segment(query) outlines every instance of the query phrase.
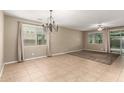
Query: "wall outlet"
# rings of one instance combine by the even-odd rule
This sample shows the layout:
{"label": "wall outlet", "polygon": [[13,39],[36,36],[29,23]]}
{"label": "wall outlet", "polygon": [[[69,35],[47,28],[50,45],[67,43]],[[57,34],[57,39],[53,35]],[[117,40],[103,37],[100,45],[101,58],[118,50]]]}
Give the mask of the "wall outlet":
{"label": "wall outlet", "polygon": [[32,56],[36,54],[32,53]]}

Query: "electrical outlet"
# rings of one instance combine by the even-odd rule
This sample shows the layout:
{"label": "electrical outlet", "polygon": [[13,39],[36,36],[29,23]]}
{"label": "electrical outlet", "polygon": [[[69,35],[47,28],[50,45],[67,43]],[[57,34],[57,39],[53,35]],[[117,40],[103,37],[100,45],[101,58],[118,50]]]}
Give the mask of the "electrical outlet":
{"label": "electrical outlet", "polygon": [[36,54],[32,53],[32,56]]}

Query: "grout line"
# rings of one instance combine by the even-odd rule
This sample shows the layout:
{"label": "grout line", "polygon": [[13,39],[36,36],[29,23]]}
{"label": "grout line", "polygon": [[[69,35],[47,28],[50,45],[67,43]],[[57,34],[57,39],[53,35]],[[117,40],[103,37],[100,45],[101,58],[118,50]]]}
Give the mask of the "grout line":
{"label": "grout line", "polygon": [[16,63],[19,61],[11,61],[9,62],[5,62],[5,65]]}

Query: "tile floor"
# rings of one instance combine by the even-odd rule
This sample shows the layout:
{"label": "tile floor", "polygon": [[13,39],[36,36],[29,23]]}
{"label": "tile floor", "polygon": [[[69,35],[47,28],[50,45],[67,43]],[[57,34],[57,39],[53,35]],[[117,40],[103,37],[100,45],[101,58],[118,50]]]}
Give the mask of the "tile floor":
{"label": "tile floor", "polygon": [[112,65],[108,65],[101,63],[96,62],[85,59],[75,56],[67,54],[62,55],[47,58],[43,58],[34,60],[27,61],[22,63],[17,63],[6,65],[4,71],[3,75],[0,80],[2,82],[103,82],[124,81],[124,57],[122,56],[118,57]]}

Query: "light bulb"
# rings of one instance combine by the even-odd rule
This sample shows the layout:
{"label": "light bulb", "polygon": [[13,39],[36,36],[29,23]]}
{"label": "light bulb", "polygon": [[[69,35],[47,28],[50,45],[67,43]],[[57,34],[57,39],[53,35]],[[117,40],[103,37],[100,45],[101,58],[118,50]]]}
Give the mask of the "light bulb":
{"label": "light bulb", "polygon": [[96,30],[100,31],[104,30],[100,27]]}
{"label": "light bulb", "polygon": [[98,29],[96,30],[101,31],[104,29],[102,25],[98,25]]}

